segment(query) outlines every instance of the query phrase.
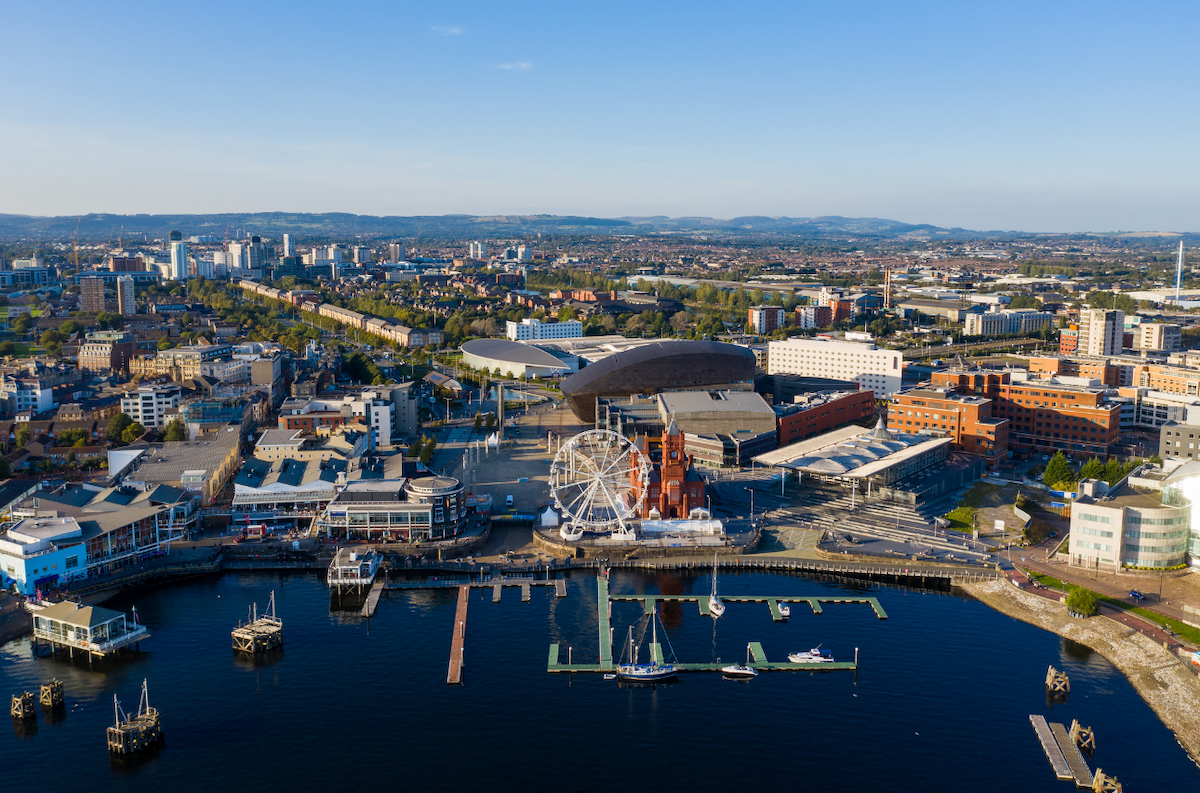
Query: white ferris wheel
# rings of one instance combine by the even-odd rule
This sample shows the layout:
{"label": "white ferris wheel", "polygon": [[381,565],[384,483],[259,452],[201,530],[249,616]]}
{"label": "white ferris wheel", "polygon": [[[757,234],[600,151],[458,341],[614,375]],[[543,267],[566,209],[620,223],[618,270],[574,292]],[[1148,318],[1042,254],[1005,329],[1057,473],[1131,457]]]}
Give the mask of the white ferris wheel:
{"label": "white ferris wheel", "polygon": [[562,444],[551,466],[549,479],[551,494],[563,520],[561,535],[566,539],[580,539],[584,531],[609,532],[625,535],[632,533],[628,523],[636,517],[646,497],[649,475],[649,462],[624,435],[605,429],[593,429],[579,434]]}

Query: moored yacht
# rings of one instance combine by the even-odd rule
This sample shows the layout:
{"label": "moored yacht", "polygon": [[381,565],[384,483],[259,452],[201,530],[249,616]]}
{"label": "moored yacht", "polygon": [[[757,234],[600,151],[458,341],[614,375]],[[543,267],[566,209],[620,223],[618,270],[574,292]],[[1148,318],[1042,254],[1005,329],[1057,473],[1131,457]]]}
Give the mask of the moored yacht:
{"label": "moored yacht", "polygon": [[790,663],[829,663],[834,662],[834,659],[828,651],[822,651],[819,646],[810,650],[791,654],[787,657]]}

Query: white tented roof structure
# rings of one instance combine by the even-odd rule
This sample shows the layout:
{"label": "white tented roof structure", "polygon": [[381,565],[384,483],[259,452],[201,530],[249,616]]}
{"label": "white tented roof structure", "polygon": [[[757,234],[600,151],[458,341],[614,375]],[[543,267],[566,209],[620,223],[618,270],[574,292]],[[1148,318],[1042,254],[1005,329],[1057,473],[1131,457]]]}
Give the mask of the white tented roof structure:
{"label": "white tented roof structure", "polygon": [[873,430],[864,431],[862,427],[852,426],[838,429],[814,438],[784,447],[754,458],[759,464],[796,470],[812,475],[852,479],[864,479],[931,451],[940,446],[950,446],[952,438],[892,432],[885,428],[881,420]]}

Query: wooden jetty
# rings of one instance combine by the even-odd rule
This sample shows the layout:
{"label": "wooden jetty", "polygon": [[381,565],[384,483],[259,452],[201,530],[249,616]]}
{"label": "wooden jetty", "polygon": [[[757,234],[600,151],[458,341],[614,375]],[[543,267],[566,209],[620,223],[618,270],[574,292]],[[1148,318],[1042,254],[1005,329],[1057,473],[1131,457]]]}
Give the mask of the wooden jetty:
{"label": "wooden jetty", "polygon": [[384,583],[377,581],[371,587],[361,612],[363,617],[369,618],[373,616],[376,609],[382,592],[384,588]]}
{"label": "wooden jetty", "polygon": [[[607,575],[601,574],[597,579],[599,650],[600,663],[594,664],[560,663],[560,644],[551,644],[549,648],[547,671],[551,673],[584,673],[611,672],[614,668],[612,656],[611,601],[642,601],[646,615],[653,614],[659,601],[698,601],[701,614],[707,614],[708,596],[609,595]],[[763,671],[828,671],[857,670],[857,652],[855,662],[810,662],[806,663],[770,662],[760,642],[750,642],[749,647],[752,658],[750,667]],[[879,619],[886,619],[886,614],[874,598],[832,598],[745,596],[732,596],[721,600],[732,602],[809,602],[815,613],[820,613],[820,602],[872,602]],[[672,665],[680,672],[719,672],[727,663],[676,663]],[[662,663],[662,650],[658,644],[650,644],[651,657]]]}
{"label": "wooden jetty", "polygon": [[49,683],[41,684],[39,691],[39,701],[42,706],[53,709],[62,706],[65,701],[63,683],[56,678]]}
{"label": "wooden jetty", "polygon": [[1070,685],[1069,678],[1065,672],[1060,672],[1052,666],[1048,666],[1045,682],[1048,695],[1052,698],[1059,698],[1066,699],[1070,691]]}
{"label": "wooden jetty", "polygon": [[1038,714],[1033,714],[1029,716],[1031,723],[1058,780],[1072,780],[1074,777],[1063,753],[1059,747],[1045,718]]}
{"label": "wooden jetty", "polygon": [[20,694],[13,694],[11,702],[11,714],[13,719],[19,720],[23,720],[35,717],[35,699],[33,693],[27,691]]}
{"label": "wooden jetty", "polygon": [[[767,604],[775,621],[785,621],[778,609],[778,603],[807,603],[815,614],[822,614],[822,603],[866,603],[872,607],[878,619],[887,620],[887,614],[876,597],[827,597],[797,596],[737,595],[726,596],[722,595],[719,599],[725,603],[763,602]],[[614,601],[645,601],[645,614],[653,613],[655,601],[698,602],[700,614],[706,616],[710,614],[708,607],[708,595],[613,595],[610,599]]]}
{"label": "wooden jetty", "polygon": [[134,754],[156,745],[162,738],[161,720],[158,710],[149,706],[147,683],[144,679],[137,715],[131,716],[123,712],[116,697],[114,699],[115,724],[107,729],[108,748],[111,753],[126,755]]}
{"label": "wooden jetty", "polygon": [[1078,788],[1089,789],[1093,787],[1094,776],[1063,724],[1059,723],[1050,723],[1050,729],[1056,742],[1064,757]]}
{"label": "wooden jetty", "polygon": [[246,624],[240,625],[231,632],[233,650],[253,654],[271,651],[282,647],[282,621],[277,618],[275,610],[275,594],[272,590],[268,610],[261,617],[257,613],[257,604],[253,605]]}
{"label": "wooden jetty", "polygon": [[462,585],[459,590],[450,654],[447,679],[447,683],[454,685],[461,683],[464,658],[465,628],[469,598],[470,586]]}

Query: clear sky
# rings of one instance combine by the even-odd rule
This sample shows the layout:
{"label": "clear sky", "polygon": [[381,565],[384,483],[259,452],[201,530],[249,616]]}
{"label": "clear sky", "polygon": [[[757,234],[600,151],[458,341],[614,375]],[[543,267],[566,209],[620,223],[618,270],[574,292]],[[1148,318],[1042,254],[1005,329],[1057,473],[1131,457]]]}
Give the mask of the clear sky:
{"label": "clear sky", "polygon": [[0,0],[0,97],[0,212],[27,214],[297,211],[379,214],[490,214],[868,216],[967,228],[1043,231],[1200,230],[1196,31],[1200,5],[1194,2],[836,0],[777,2],[466,2],[346,1],[72,2]]}

